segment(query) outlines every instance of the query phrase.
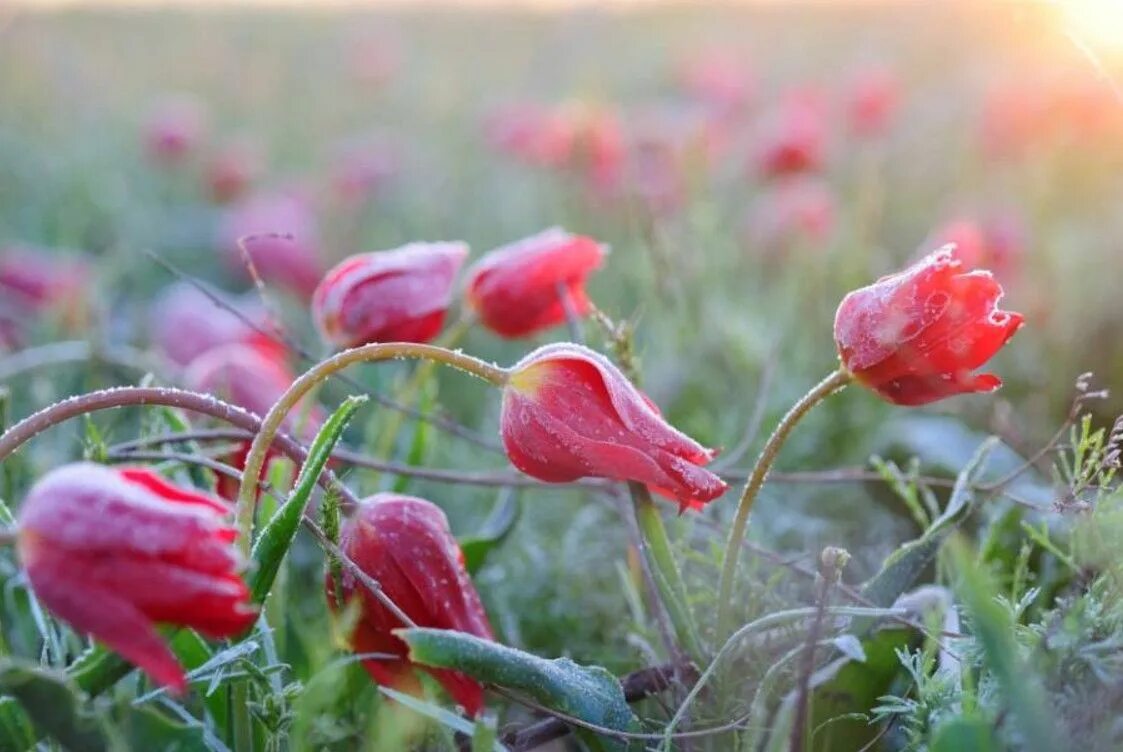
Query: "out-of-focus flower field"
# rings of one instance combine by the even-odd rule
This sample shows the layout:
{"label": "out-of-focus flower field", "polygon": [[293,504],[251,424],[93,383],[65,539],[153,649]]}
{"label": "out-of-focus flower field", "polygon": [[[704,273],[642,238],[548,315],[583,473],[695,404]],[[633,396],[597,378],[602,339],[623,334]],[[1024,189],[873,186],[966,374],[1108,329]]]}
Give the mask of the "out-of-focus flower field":
{"label": "out-of-focus flower field", "polygon": [[[1097,750],[1123,749],[1123,612],[1119,397],[1123,380],[1123,55],[1076,30],[1053,5],[964,2],[618,9],[79,9],[46,12],[0,5],[0,429],[0,516],[13,547],[0,550],[0,749],[271,750]],[[277,425],[291,444],[252,439],[295,377],[344,348],[396,341],[441,345],[437,366],[390,357],[320,380]],[[904,304],[891,283],[839,310],[844,296],[918,263]],[[260,497],[239,471],[263,460]],[[784,414],[811,389],[808,416]],[[230,421],[230,404],[255,415]]]}

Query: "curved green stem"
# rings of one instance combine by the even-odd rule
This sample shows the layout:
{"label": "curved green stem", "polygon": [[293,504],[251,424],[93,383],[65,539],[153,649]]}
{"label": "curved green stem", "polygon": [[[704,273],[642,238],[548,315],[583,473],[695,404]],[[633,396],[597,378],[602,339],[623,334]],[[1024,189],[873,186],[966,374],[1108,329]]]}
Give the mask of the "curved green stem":
{"label": "curved green stem", "polygon": [[791,432],[801,419],[816,405],[827,397],[845,387],[853,378],[845,368],[839,368],[822,380],[789,409],[776,427],[759,455],[742,492],[724,552],[718,599],[717,635],[719,639],[729,633],[732,605],[731,600],[735,574],[740,557],[739,553],[753,505],[783,445]]}
{"label": "curved green stem", "polygon": [[253,518],[260,476],[269,449],[288,414],[311,389],[337,372],[355,363],[379,361],[400,358],[413,358],[430,360],[459,369],[497,386],[501,386],[507,382],[508,373],[505,369],[465,354],[432,345],[396,342],[369,344],[341,352],[315,365],[298,378],[270,409],[253,441],[246,459],[235,514],[240,549],[248,555],[251,545]]}
{"label": "curved green stem", "polygon": [[[411,406],[424,382],[430,377],[437,363],[432,360],[427,360],[420,363],[408,380],[393,395],[394,400],[403,405]],[[388,458],[395,446],[403,424],[405,416],[404,412],[396,411],[389,415],[386,425],[382,427],[381,435],[375,446],[374,457]],[[435,342],[436,347],[455,348],[468,332],[475,321],[475,317],[470,312],[465,312],[458,321],[454,324]]]}

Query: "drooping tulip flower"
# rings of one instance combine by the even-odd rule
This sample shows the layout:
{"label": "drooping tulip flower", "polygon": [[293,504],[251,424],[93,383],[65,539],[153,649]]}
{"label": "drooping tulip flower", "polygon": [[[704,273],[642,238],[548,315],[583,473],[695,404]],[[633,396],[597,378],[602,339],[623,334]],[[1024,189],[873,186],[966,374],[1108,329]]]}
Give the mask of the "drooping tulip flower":
{"label": "drooping tulip flower", "polygon": [[825,245],[834,229],[836,206],[835,198],[829,187],[823,180],[810,176],[799,176],[785,179],[767,188],[750,207],[746,222],[746,238],[754,252],[759,252],[770,258],[778,258],[791,248],[817,248]]}
{"label": "drooping tulip flower", "polygon": [[899,82],[890,69],[883,67],[871,67],[859,71],[849,83],[844,106],[850,131],[857,136],[867,138],[875,137],[884,134],[890,126],[899,108],[901,95]]}
{"label": "drooping tulip flower", "polygon": [[277,284],[302,297],[310,297],[322,273],[318,222],[311,203],[299,193],[290,191],[252,195],[235,204],[227,213],[220,229],[219,245],[229,268],[245,276],[247,272],[241,245],[251,258],[256,269],[264,281]]}
{"label": "drooping tulip flower", "polygon": [[892,403],[911,406],[921,405],[963,393],[995,391],[1003,383],[996,375],[972,373],[992,357],[1021,327],[1023,315],[998,309],[997,305],[1004,290],[988,271],[966,271],[953,246],[948,245],[932,253],[904,271],[884,277],[872,285],[849,293],[839,305],[833,332],[843,365],[858,381]]}
{"label": "drooping tulip flower", "polygon": [[89,463],[76,463],[51,471],[34,485],[18,513],[18,551],[32,589],[45,608],[79,632],[89,634],[139,667],[156,682],[180,694],[187,688],[183,669],[156,629],[157,623],[187,627],[213,638],[232,637],[247,630],[255,619],[247,587],[238,573],[242,563],[233,544],[237,533],[226,519],[230,510],[219,500],[199,491],[174,485],[151,470],[140,468],[110,468]]}
{"label": "drooping tulip flower", "polygon": [[19,344],[26,326],[53,313],[63,324],[78,328],[84,319],[85,309],[83,292],[89,279],[89,265],[78,256],[32,245],[12,244],[0,249],[0,323],[0,327],[4,332],[0,339],[13,347]]}
{"label": "drooping tulip flower", "polygon": [[[273,341],[257,334],[248,340],[221,345],[199,355],[185,369],[183,380],[186,387],[196,391],[213,394],[262,418],[291,385],[295,378],[284,358],[283,349]],[[316,404],[306,408],[301,404],[287,416],[283,429],[298,439],[311,440],[324,421],[323,412]],[[222,497],[233,500],[237,497],[239,482],[223,474],[217,480],[217,491]],[[239,445],[224,461],[237,469],[243,469],[250,445],[248,441]]]}
{"label": "drooping tulip flower", "polygon": [[[456,630],[490,640],[494,639],[489,620],[465,568],[463,556],[440,507],[420,498],[384,493],[365,499],[341,531],[340,548],[362,571],[381,584],[382,591],[419,627]],[[374,597],[351,572],[344,567],[340,582],[344,604],[358,597],[362,611],[351,640],[354,652],[388,654],[398,657],[363,659],[364,666],[377,684],[416,694],[421,688],[413,665],[408,658],[408,647],[392,631],[408,626]],[[471,717],[483,707],[483,689],[475,680],[457,672],[423,667]],[[324,583],[330,607],[339,610],[334,581],[329,574]]]}
{"label": "drooping tulip flower", "polygon": [[[589,237],[572,235],[559,228],[553,228],[489,252],[468,270],[466,302],[476,313],[484,325],[501,336],[508,338],[526,337],[566,322],[566,304],[579,316],[587,315],[592,308],[584,288],[588,276],[600,266],[606,251],[605,247]],[[568,304],[562,300],[562,295],[568,296]]]}
{"label": "drooping tulip flower", "polygon": [[179,366],[186,366],[203,353],[225,344],[252,340],[259,331],[268,327],[267,314],[256,296],[234,299],[217,292],[234,311],[222,307],[196,286],[182,281],[166,288],[153,303],[150,316],[152,341],[168,360]]}
{"label": "drooping tulip flower", "polygon": [[145,148],[151,158],[161,163],[172,164],[181,162],[192,152],[198,148],[206,136],[207,128],[207,113],[201,102],[188,95],[176,95],[158,103],[151,113],[144,127],[143,137]]}
{"label": "drooping tulip flower", "polygon": [[234,141],[223,146],[209,158],[205,170],[205,179],[207,191],[214,202],[224,204],[237,200],[244,195],[261,172],[263,160],[259,150],[252,144],[244,141]]}
{"label": "drooping tulip flower", "polygon": [[366,343],[400,341],[428,343],[441,331],[451,299],[455,278],[468,253],[467,245],[460,242],[438,242],[434,243],[412,243],[397,249],[358,254],[346,259],[328,272],[315,290],[311,305],[314,321],[324,340],[340,347],[350,347]]}
{"label": "drooping tulip flower", "polygon": [[667,423],[652,402],[605,357],[580,345],[564,343],[541,347],[516,364],[503,393],[500,423],[502,440],[511,463],[524,473],[546,482],[569,482],[588,476],[640,482],[678,501],[681,509],[698,509],[724,493],[727,485],[717,476],[703,467],[716,455]]}
{"label": "drooping tulip flower", "polygon": [[773,178],[800,173],[820,171],[825,166],[827,158],[827,115],[824,100],[817,90],[796,90],[787,95],[764,117],[757,133],[752,155],[752,172],[766,178]]}

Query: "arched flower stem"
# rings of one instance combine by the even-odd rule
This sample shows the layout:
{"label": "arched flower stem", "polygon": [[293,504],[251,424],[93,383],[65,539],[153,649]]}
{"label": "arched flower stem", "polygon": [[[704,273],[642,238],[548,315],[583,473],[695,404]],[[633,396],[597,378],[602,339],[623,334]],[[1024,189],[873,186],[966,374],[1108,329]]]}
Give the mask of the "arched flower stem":
{"label": "arched flower stem", "polygon": [[794,428],[811,409],[828,397],[846,386],[854,378],[847,370],[840,367],[821,381],[790,408],[773,431],[757,459],[742,492],[724,551],[718,598],[717,639],[721,639],[730,633],[731,603],[735,575],[739,560],[739,553],[747,528],[749,517],[755,501],[783,445]]}
{"label": "arched flower stem", "polygon": [[496,386],[503,386],[509,377],[507,370],[460,352],[425,344],[396,342],[370,344],[343,351],[317,364],[300,376],[278,400],[264,417],[261,428],[254,439],[246,459],[235,515],[235,519],[239,534],[239,547],[248,554],[251,546],[254,509],[256,502],[259,477],[264,466],[268,451],[288,414],[305,395],[316,386],[336,373],[356,363],[409,358],[429,360],[461,370]]}

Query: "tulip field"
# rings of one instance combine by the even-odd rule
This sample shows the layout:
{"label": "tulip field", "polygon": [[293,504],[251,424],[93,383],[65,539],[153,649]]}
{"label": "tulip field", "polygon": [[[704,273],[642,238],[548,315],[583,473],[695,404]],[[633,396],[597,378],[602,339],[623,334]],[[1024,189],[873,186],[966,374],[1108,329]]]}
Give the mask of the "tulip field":
{"label": "tulip field", "polygon": [[1123,14],[1083,17],[1065,2],[959,3],[329,5],[0,8],[0,750],[587,752],[1042,752],[1123,750],[1123,295]]}

